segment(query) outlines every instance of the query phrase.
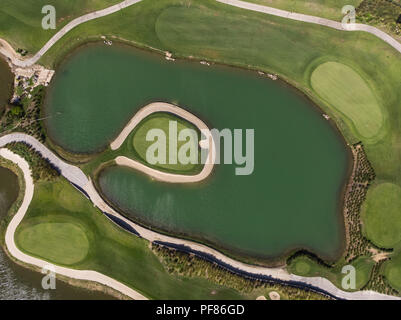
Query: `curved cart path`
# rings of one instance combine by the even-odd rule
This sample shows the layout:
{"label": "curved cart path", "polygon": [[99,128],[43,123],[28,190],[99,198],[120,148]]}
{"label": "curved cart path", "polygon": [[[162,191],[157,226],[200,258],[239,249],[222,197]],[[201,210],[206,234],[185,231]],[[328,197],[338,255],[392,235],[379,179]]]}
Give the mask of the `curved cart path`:
{"label": "curved cart path", "polygon": [[[361,31],[370,33],[381,39],[401,53],[401,43],[396,40],[386,33],[372,26],[361,24],[348,24],[345,29],[341,23],[336,21],[308,15],[291,12],[270,7],[237,0],[215,0],[221,3],[253,11],[260,12],[293,20],[316,24],[332,28],[343,31]],[[31,58],[23,60],[19,59],[13,48],[4,40],[0,39],[0,53],[7,57],[15,66],[22,67],[29,67],[33,65],[60,39],[68,32],[77,26],[88,21],[112,14],[143,0],[126,0],[113,6],[84,15],[73,20],[66,25],[59,31]]]}
{"label": "curved cart path", "polygon": [[[96,190],[92,183],[79,168],[66,163],[53,154],[50,150],[34,138],[22,133],[15,133],[0,137],[0,148],[13,141],[23,141],[29,144],[39,152],[46,156],[49,161],[59,168],[61,173],[66,179],[75,184],[84,191],[94,205],[98,207],[101,211],[117,218],[136,230],[140,236],[152,242],[160,242],[172,244],[178,246],[185,246],[193,251],[208,255],[214,258],[218,263],[227,265],[242,272],[257,276],[266,276],[283,282],[295,282],[320,289],[338,298],[345,299],[355,299],[359,300],[370,299],[380,300],[389,299],[399,299],[401,298],[370,291],[345,292],[339,289],[328,280],[321,277],[303,277],[290,274],[283,268],[268,268],[246,264],[230,258],[216,250],[201,244],[160,234],[140,226],[127,219],[114,210],[104,201]],[[26,212],[33,196],[34,187],[29,168],[25,161],[8,150],[0,149],[0,155],[11,160],[22,168],[27,185],[23,203],[7,229],[6,234],[6,243],[12,255],[18,259],[31,264],[42,266],[46,262],[26,255],[17,249],[14,242],[14,233]],[[57,267],[57,272],[79,279],[87,279],[103,283],[136,299],[145,297],[122,284],[106,276],[93,271],[81,271]]]}
{"label": "curved cart path", "polygon": [[[196,126],[201,131],[205,137],[205,139],[200,141],[200,145],[205,148],[208,155],[207,160],[202,169],[201,172],[195,175],[188,175],[174,174],[160,171],[149,167],[135,160],[122,156],[117,157],[115,161],[118,165],[127,166],[135,169],[149,175],[159,181],[174,183],[192,183],[201,181],[207,178],[211,173],[214,167],[215,151],[215,147],[213,138],[209,129],[205,123],[193,114],[177,106],[163,102],[154,102],[140,109],[128,123],[117,138],[110,144],[111,150],[117,150],[123,143],[138,124],[145,118],[153,113],[162,112],[171,113],[182,118]],[[208,151],[212,149],[212,153]]]}
{"label": "curved cart path", "polygon": [[16,66],[24,68],[32,66],[60,39],[67,33],[74,28],[79,25],[88,21],[102,17],[112,14],[143,0],[125,0],[117,4],[101,10],[95,11],[74,19],[66,25],[53,36],[34,56],[28,59],[24,60],[18,59],[16,55],[15,50],[5,41],[0,39],[0,53],[6,56]]}
{"label": "curved cart path", "polygon": [[238,0],[216,0],[218,2],[248,10],[259,12],[284,18],[303,22],[316,24],[335,29],[343,31],[360,31],[367,32],[381,39],[387,43],[399,52],[401,53],[401,43],[396,40],[386,33],[372,26],[368,25],[355,23],[356,24],[349,24],[344,27],[342,23],[336,21],[318,17],[309,15],[301,14],[297,13],[274,8]]}
{"label": "curved cart path", "polygon": [[19,250],[15,244],[14,235],[17,228],[26,213],[34,195],[34,185],[30,169],[28,164],[24,159],[7,149],[0,149],[0,156],[13,162],[19,166],[23,173],[25,181],[25,192],[22,204],[12,219],[7,228],[5,236],[5,242],[8,250],[13,257],[28,264],[43,268],[53,267],[56,273],[75,279],[89,281],[94,281],[112,288],[136,300],[147,300],[146,297],[118,281],[98,272],[90,270],[77,270],[54,265],[45,261],[28,255]]}

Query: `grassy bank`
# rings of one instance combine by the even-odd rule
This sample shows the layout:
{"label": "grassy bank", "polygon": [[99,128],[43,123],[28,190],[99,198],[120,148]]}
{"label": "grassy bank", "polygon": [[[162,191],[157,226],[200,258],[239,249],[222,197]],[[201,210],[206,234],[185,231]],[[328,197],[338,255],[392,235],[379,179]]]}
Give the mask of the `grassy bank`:
{"label": "grassy bank", "polygon": [[[276,73],[304,92],[316,102],[333,118],[349,142],[363,140],[367,155],[376,173],[375,187],[385,183],[391,183],[399,187],[401,183],[401,174],[399,170],[399,160],[401,156],[401,129],[399,125],[400,112],[401,84],[399,80],[401,72],[400,54],[380,40],[369,34],[360,32],[348,33],[235,8],[218,3],[212,0],[203,0],[195,2],[145,0],[140,3],[113,15],[89,22],[74,29],[58,42],[40,62],[53,67],[70,50],[85,41],[99,39],[101,35],[115,37],[138,46],[171,51],[175,56],[190,57]],[[316,93],[311,84],[311,75],[318,65],[333,61],[338,62],[354,70],[363,80],[371,91],[384,116],[383,120],[386,130],[373,141],[364,137],[355,127],[350,124],[338,110],[345,106],[334,106],[332,101],[323,101]],[[370,205],[363,209],[363,216],[376,216],[380,214],[377,210],[368,211],[382,203],[388,204],[380,208],[389,224],[393,224],[392,215],[384,215],[392,210],[401,211],[400,203],[392,201],[396,195],[391,189],[388,193],[368,193],[367,200]],[[380,241],[377,236],[380,232],[365,231],[367,235],[375,244]],[[394,223],[394,234],[401,234],[401,227]],[[321,77],[330,79],[331,74],[322,72]],[[393,247],[399,239],[392,239],[391,243]],[[355,119],[360,119],[358,113]]]}

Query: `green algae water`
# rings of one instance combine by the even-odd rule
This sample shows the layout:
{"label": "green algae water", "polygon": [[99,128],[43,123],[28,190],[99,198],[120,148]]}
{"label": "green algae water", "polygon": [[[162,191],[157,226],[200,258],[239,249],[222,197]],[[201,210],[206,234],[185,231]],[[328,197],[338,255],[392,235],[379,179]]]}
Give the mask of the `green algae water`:
{"label": "green algae water", "polygon": [[[0,300],[34,300],[65,299],[113,299],[113,297],[107,295],[99,292],[94,292],[87,290],[70,286],[60,281],[56,282],[56,290],[44,290],[41,285],[43,275],[18,265],[10,260],[4,251],[0,248]],[[5,218],[9,209],[18,197],[19,189],[18,179],[16,175],[8,169],[0,167],[0,221]]]}
{"label": "green algae water", "polygon": [[329,124],[309,101],[290,88],[278,82],[263,78],[253,72],[218,66],[204,66],[196,62],[170,62],[159,56],[123,46],[90,45],[82,48],[70,55],[60,66],[47,96],[46,110],[48,134],[53,141],[67,150],[77,153],[90,153],[102,150],[112,141],[137,110],[150,102],[161,101],[173,103],[190,111],[206,122],[210,128],[255,129],[255,170],[250,176],[235,176],[235,165],[217,165],[211,177],[204,183],[189,185],[177,185],[157,182],[131,169],[113,166],[102,171],[99,177],[99,187],[106,198],[129,217],[155,229],[200,241],[233,254],[256,258],[275,258],[297,248],[305,248],[329,259],[338,257],[344,242],[341,203],[343,188],[349,167],[349,156],[344,142],[334,127]]}

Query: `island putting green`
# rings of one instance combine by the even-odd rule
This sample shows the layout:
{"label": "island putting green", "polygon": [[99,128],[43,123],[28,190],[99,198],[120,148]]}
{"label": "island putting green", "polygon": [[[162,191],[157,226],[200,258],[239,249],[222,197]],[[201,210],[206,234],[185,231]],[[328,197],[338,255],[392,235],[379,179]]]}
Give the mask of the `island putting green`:
{"label": "island putting green", "polygon": [[318,66],[313,72],[311,76],[311,85],[318,95],[337,110],[351,120],[357,131],[360,136],[366,138],[373,138],[379,133],[384,121],[383,113],[377,99],[367,83],[359,74],[349,67],[341,63],[335,62],[327,62]]}
{"label": "island putting green", "polygon": [[[321,276],[328,279],[339,288],[343,289],[341,283],[344,276],[342,272],[342,264],[334,266],[333,269],[320,264],[307,256],[299,256],[293,259],[292,259],[287,268],[288,268],[289,272],[302,276],[309,277]],[[360,256],[349,263],[345,263],[352,265],[356,271],[356,288],[349,291],[359,290],[364,287],[369,280],[375,262],[370,257],[364,256]]]}

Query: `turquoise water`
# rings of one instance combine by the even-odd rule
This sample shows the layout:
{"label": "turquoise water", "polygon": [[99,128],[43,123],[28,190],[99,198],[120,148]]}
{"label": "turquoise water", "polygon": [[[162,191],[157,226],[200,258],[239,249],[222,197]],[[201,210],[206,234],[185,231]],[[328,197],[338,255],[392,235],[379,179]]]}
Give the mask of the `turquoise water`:
{"label": "turquoise water", "polygon": [[134,171],[125,168],[111,167],[102,172],[99,181],[102,192],[115,205],[121,208],[126,215],[149,226],[178,235],[182,235],[247,256],[267,258],[276,257],[291,249],[303,247],[329,258],[335,257],[341,249],[343,241],[341,206],[342,189],[347,175],[349,156],[339,134],[306,99],[287,86],[261,77],[254,72],[214,66],[207,67],[194,62],[168,62],[161,57],[124,46],[91,45],[78,50],[61,65],[51,86],[46,105],[48,133],[57,144],[75,153],[90,153],[106,148],[137,110],[150,102],[163,101],[174,103],[192,112],[205,121],[210,128],[255,129],[255,170],[251,176],[235,176],[235,165],[218,165],[210,179],[205,183],[188,186],[158,183]]}

